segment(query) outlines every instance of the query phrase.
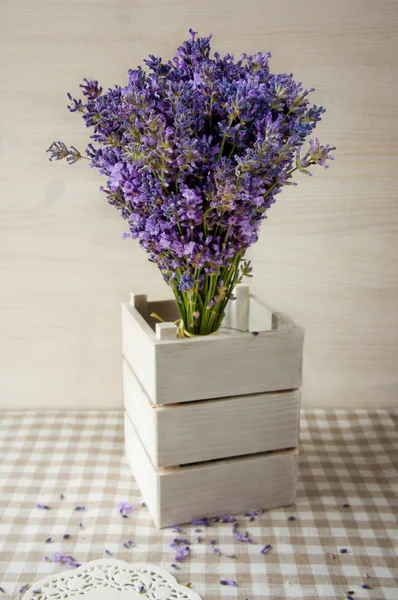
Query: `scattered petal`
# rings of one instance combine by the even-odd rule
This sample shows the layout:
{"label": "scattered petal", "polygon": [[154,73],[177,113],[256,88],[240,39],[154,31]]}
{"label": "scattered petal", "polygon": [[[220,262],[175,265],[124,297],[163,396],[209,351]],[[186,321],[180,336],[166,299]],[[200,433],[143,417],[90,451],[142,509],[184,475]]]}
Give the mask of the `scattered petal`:
{"label": "scattered petal", "polygon": [[83,528],[83,524],[81,523],[79,523],[79,527],[82,528]]}
{"label": "scattered petal", "polygon": [[0,593],[5,594],[6,594],[5,590],[1,587],[0,588]]}
{"label": "scattered petal", "polygon": [[339,553],[340,552],[342,554],[348,553],[348,550],[346,548],[340,549]]}
{"label": "scattered petal", "polygon": [[208,527],[210,526],[210,522],[208,518],[196,518],[191,521],[192,526],[193,525],[202,525],[206,527]]}
{"label": "scattered petal", "polygon": [[171,542],[169,544],[170,547],[174,547],[181,544],[188,545],[190,545],[190,541],[188,539],[180,538],[176,538]]}
{"label": "scattered petal", "polygon": [[111,551],[110,551],[107,549],[105,549],[105,554],[110,555],[112,554]]}
{"label": "scattered petal", "polygon": [[362,587],[364,589],[374,589],[368,584],[362,584],[361,588]]}
{"label": "scattered petal", "polygon": [[51,543],[52,542],[52,538],[50,537],[46,539],[45,542],[46,543]]}
{"label": "scattered petal", "polygon": [[233,534],[238,541],[241,542],[249,543],[253,543],[253,541],[249,536],[248,532],[244,533],[246,534],[241,534],[237,529],[237,524],[235,523],[233,527]]}
{"label": "scattered petal", "polygon": [[134,507],[130,504],[126,502],[120,502],[118,506],[119,508],[119,512],[125,519],[134,509]]}
{"label": "scattered petal", "polygon": [[60,499],[63,500],[64,499],[64,495],[62,494],[60,494]]}
{"label": "scattered petal", "polygon": [[35,508],[39,509],[50,510],[50,506],[49,505],[45,505],[37,503],[35,504]]}
{"label": "scattered petal", "polygon": [[272,545],[270,544],[268,544],[264,546],[261,551],[261,554],[265,554],[269,552],[272,548]]}
{"label": "scattered petal", "polygon": [[70,539],[71,537],[71,535],[69,534],[64,534],[63,537],[65,539]]}
{"label": "scattered petal", "polygon": [[186,548],[182,548],[176,551],[175,560],[178,562],[182,562],[188,557],[190,553],[190,549],[189,546],[184,547]]}
{"label": "scattered petal", "polygon": [[30,584],[26,584],[20,588],[19,593],[24,593],[30,586]]}
{"label": "scattered petal", "polygon": [[181,567],[174,563],[170,565],[172,566],[170,567],[174,567],[172,568],[179,570],[181,569]]}
{"label": "scattered petal", "polygon": [[233,580],[220,580],[220,584],[226,586],[237,586],[237,582]]}
{"label": "scattered petal", "polygon": [[182,534],[184,533],[182,529],[177,525],[176,524],[172,527],[172,531],[178,533]]}
{"label": "scattered petal", "polygon": [[326,556],[329,558],[334,559],[337,557],[333,554],[328,552],[327,554],[326,552]]}
{"label": "scattered petal", "polygon": [[346,503],[344,504],[342,504],[342,508],[349,508],[350,506],[350,504]]}
{"label": "scattered petal", "polygon": [[200,543],[202,541],[202,537],[201,536],[197,536],[196,541],[196,543]]}
{"label": "scattered petal", "polygon": [[74,510],[77,511],[84,511],[85,509],[85,507],[83,506],[76,506]]}
{"label": "scattered petal", "polygon": [[293,516],[289,516],[288,519],[288,521],[295,521],[296,519],[297,518]]}
{"label": "scattered petal", "polygon": [[146,590],[145,586],[141,585],[139,588],[139,594],[141,594],[145,592]]}

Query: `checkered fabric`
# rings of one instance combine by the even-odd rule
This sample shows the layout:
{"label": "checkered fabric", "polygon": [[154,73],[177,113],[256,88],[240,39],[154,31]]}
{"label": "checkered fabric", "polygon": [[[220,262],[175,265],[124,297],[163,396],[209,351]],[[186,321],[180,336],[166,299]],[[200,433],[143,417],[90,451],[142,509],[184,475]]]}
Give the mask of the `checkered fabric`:
{"label": "checkered fabric", "polygon": [[[153,524],[124,458],[122,413],[4,413],[0,420],[0,585],[10,597],[17,598],[21,587],[47,575],[64,570],[66,566],[45,561],[45,556],[53,557],[55,552],[73,556],[80,563],[103,557],[106,548],[114,557],[130,562],[147,562],[170,569],[182,585],[189,583],[205,600],[232,599],[307,599],[336,600],[353,590],[355,600],[398,600],[397,566],[397,412],[383,410],[346,412],[341,410],[329,412],[318,410],[302,413],[300,479],[296,506],[264,512],[253,521],[238,515],[238,531],[249,532],[255,543],[240,543],[233,537],[231,524],[215,524],[199,533],[190,525],[183,528],[192,545],[191,555],[176,572],[172,567],[174,552],[169,543],[177,534],[170,529],[158,531]],[[119,513],[117,504],[126,500],[137,508],[125,519]],[[212,537],[223,553],[236,554],[236,559],[216,555],[210,551],[209,541]],[[239,587],[222,587],[219,580],[236,580]],[[136,548],[126,549],[121,545],[129,540],[135,541]],[[266,554],[259,552],[266,543],[273,548]],[[50,510],[35,508],[35,503],[50,505]],[[75,506],[84,506],[86,510],[76,511]],[[362,589],[363,583],[373,589]],[[203,542],[195,541],[199,534]]]}

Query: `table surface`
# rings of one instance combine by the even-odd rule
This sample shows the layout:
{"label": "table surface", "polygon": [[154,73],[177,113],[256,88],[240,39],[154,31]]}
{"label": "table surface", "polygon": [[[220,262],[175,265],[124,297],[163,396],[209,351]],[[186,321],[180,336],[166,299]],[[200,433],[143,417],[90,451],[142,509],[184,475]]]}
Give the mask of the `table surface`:
{"label": "table surface", "polygon": [[[0,585],[10,597],[18,598],[21,587],[47,575],[65,570],[65,562],[51,562],[59,556],[70,556],[79,563],[108,556],[130,562],[150,563],[166,568],[184,585],[188,584],[206,600],[231,599],[310,599],[335,600],[352,591],[354,600],[398,600],[397,542],[398,440],[397,431],[398,411],[335,411],[312,410],[301,413],[300,476],[296,505],[287,508],[265,511],[253,520],[243,515],[237,515],[239,532],[249,531],[253,544],[236,541],[230,523],[214,523],[197,534],[193,525],[183,526],[184,535],[173,532],[171,528],[159,531],[153,524],[124,458],[123,449],[123,418],[120,412],[50,413],[3,413],[0,418]],[[175,549],[168,545],[177,536],[191,540],[191,554],[176,572],[173,568]],[[118,504],[124,500],[136,507],[125,519],[119,514]],[[210,550],[210,538],[223,554],[235,554],[236,558],[218,556]],[[222,587],[219,580],[237,580],[238,587]],[[271,543],[272,549],[263,555],[260,549]],[[36,503],[51,506],[48,510],[34,507]],[[135,543],[133,549],[126,543],[130,540]],[[371,590],[362,588],[363,584],[371,586]],[[198,535],[204,540],[195,542]]]}

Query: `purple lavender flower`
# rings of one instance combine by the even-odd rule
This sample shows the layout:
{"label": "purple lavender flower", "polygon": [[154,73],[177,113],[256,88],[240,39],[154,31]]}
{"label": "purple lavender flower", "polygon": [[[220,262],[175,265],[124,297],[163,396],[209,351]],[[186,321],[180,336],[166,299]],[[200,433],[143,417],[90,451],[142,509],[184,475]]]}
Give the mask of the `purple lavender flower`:
{"label": "purple lavender flower", "polygon": [[180,538],[175,538],[171,543],[170,541],[169,546],[172,547],[183,544],[184,545],[190,545],[190,541],[188,539]]}
{"label": "purple lavender flower", "polygon": [[271,544],[267,544],[262,548],[261,553],[261,554],[265,554],[269,552],[272,548]]}
{"label": "purple lavender flower", "polygon": [[128,503],[126,502],[120,502],[118,506],[119,508],[119,512],[122,516],[123,517],[127,517],[134,509],[134,507]]}
{"label": "purple lavender flower", "polygon": [[178,549],[175,555],[175,560],[179,562],[182,562],[189,556],[190,552],[190,547],[188,546],[184,547],[186,548],[182,548]]}
{"label": "purple lavender flower", "polygon": [[69,111],[81,114],[92,135],[84,153],[59,141],[48,147],[50,160],[66,159],[70,164],[85,159],[107,180],[101,189],[109,203],[116,208],[127,223],[129,232],[124,235],[138,241],[174,292],[185,330],[194,334],[209,334],[219,328],[235,287],[246,276],[252,276],[242,266],[247,249],[257,241],[261,224],[283,187],[294,184],[292,177],[295,172],[310,174],[313,166],[327,167],[334,147],[321,144],[318,138],[310,139],[308,149],[303,148],[305,141],[312,135],[325,110],[311,103],[309,97],[314,89],[306,89],[289,74],[272,74],[269,67],[270,53],[242,54],[237,61],[230,55],[210,54],[210,36],[201,38],[190,29],[190,38],[179,47],[173,60],[163,63],[161,59],[151,55],[144,61],[147,71],[140,67],[129,70],[126,84],[103,91],[97,80],[84,79],[81,87],[84,99],[75,99],[68,93]]}
{"label": "purple lavender flower", "polygon": [[191,521],[191,524],[195,526],[198,525],[202,525],[206,527],[209,527],[211,524],[209,519],[205,517],[203,518],[196,518]]}
{"label": "purple lavender flower", "polygon": [[249,543],[253,543],[253,541],[249,536],[248,532],[247,532],[244,534],[240,533],[237,528],[237,524],[235,523],[232,530],[235,537],[239,542]]}
{"label": "purple lavender flower", "polygon": [[220,584],[226,586],[237,586],[237,582],[233,580],[220,580]]}

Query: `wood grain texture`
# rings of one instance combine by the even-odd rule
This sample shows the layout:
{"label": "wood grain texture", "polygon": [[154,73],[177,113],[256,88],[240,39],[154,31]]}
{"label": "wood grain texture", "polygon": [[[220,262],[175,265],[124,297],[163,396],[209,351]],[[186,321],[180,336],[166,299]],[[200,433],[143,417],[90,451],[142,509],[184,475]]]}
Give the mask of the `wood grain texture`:
{"label": "wood grain texture", "polygon": [[296,447],[298,442],[300,391],[260,394],[199,402],[159,406],[153,406],[128,365],[125,361],[123,366],[124,386],[124,406],[152,462],[155,467],[166,467],[281,449]]}
{"label": "wood grain texture", "polygon": [[[302,369],[303,329],[294,325],[289,319],[284,319],[283,326],[270,330],[260,329],[253,333],[246,333],[250,310],[248,285],[236,290],[239,298],[231,314],[233,329],[225,332],[221,329],[219,335],[177,339],[177,327],[171,323],[156,323],[156,336],[148,321],[131,304],[122,306],[122,323],[123,355],[154,404],[166,404],[275,391],[295,389],[301,385]],[[261,305],[265,325],[269,320],[269,310]],[[160,302],[158,308],[161,314],[166,313],[169,302],[164,308]],[[276,317],[275,327],[280,319]],[[164,330],[165,338],[161,337]]]}
{"label": "wood grain texture", "polygon": [[122,304],[122,352],[127,361],[134,369],[141,384],[151,398],[156,398],[155,359],[155,347],[154,342],[156,339],[155,334],[146,321],[132,304]]}
{"label": "wood grain texture", "polygon": [[336,160],[329,170],[317,169],[312,178],[297,177],[298,187],[283,190],[263,223],[258,244],[248,253],[255,269],[251,287],[255,294],[289,315],[306,330],[303,399],[304,406],[378,407],[398,405],[398,216],[397,185],[398,3],[394,0],[335,1],[331,2],[276,0],[217,0],[172,0],[62,1],[46,0],[4,0],[0,4],[0,94],[2,105],[0,116],[0,409],[89,409],[122,408],[119,306],[131,290],[146,291],[155,299],[172,296],[154,265],[150,264],[136,242],[119,238],[126,228],[117,211],[107,205],[97,188],[106,183],[85,165],[48,164],[43,150],[56,138],[83,149],[88,132],[78,115],[70,115],[65,107],[67,90],[76,95],[82,77],[98,78],[104,87],[127,81],[127,68],[134,68],[150,53],[169,60],[191,27],[202,34],[213,33],[212,47],[221,53],[272,51],[271,70],[292,73],[306,87],[316,87],[312,100],[328,109],[317,131],[321,140],[337,146]]}
{"label": "wood grain texture", "polygon": [[150,398],[156,403],[164,404],[257,393],[262,392],[295,389],[301,385],[303,330],[298,327],[260,332],[257,336],[246,333],[220,334],[212,337],[158,342],[155,349],[155,377],[156,395]]}
{"label": "wood grain texture", "polygon": [[252,509],[271,508],[292,504],[295,499],[298,451],[292,450],[261,454],[248,457],[227,459],[196,465],[155,470],[129,418],[125,412],[126,456],[133,474],[139,486],[157,527],[166,527],[178,523],[188,522],[198,516],[213,516],[227,513],[234,514]]}

